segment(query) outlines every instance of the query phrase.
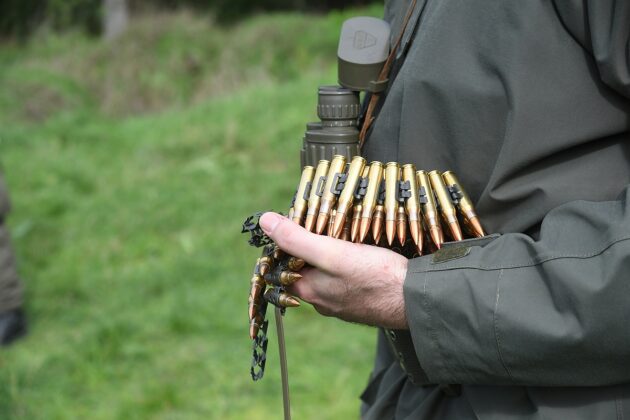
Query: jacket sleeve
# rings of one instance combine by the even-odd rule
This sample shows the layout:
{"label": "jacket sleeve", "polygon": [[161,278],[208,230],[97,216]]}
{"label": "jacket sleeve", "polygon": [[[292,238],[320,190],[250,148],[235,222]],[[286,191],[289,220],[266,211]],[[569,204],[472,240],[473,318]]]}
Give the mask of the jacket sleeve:
{"label": "jacket sleeve", "polygon": [[411,260],[404,286],[405,303],[410,330],[418,358],[431,383],[500,384],[515,384],[536,386],[607,385],[630,381],[630,267],[630,190],[626,189],[619,200],[606,202],[574,201],[552,210],[543,221],[538,242],[523,234],[504,234],[483,247],[468,242],[456,248]]}

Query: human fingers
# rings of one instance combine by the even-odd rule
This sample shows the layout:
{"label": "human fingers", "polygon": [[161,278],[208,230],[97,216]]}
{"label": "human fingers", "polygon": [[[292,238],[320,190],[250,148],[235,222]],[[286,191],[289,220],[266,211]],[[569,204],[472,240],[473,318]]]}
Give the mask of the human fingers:
{"label": "human fingers", "polygon": [[260,225],[264,232],[283,250],[292,255],[303,259],[311,265],[327,271],[336,271],[340,266],[339,261],[347,252],[347,247],[352,244],[336,239],[311,233],[302,227],[286,218],[276,213],[269,212],[262,215],[260,219]]}

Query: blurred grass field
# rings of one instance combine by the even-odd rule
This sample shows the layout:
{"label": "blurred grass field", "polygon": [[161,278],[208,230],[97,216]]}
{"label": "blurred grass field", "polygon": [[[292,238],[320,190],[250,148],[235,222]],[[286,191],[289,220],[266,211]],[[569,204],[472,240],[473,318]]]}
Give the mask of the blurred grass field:
{"label": "blurred grass field", "polygon": [[[316,86],[336,82],[335,52],[340,22],[356,14],[381,16],[382,6],[321,16],[278,14],[255,17],[229,28],[218,27],[205,17],[185,13],[138,18],[124,37],[114,45],[75,33],[56,35],[41,31],[27,45],[0,45],[0,158],[14,205],[9,221],[21,272],[27,288],[26,304],[31,330],[27,338],[0,353],[0,419],[274,419],[282,416],[280,377],[275,332],[271,331],[266,378],[254,384],[249,377],[250,349],[246,310],[250,273],[258,251],[248,246],[240,230],[243,219],[254,211],[268,209],[284,211],[298,179],[298,151],[305,122],[315,120]],[[295,418],[341,419],[358,417],[359,395],[368,377],[373,356],[375,330],[319,316],[311,307],[301,307],[286,316],[291,387]]]}

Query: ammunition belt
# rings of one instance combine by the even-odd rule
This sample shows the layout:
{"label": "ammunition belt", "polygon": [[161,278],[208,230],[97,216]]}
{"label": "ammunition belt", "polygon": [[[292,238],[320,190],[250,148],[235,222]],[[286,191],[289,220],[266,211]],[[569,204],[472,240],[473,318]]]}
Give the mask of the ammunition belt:
{"label": "ammunition belt", "polygon": [[[468,237],[476,238],[486,236],[470,199],[452,171],[445,172],[417,170],[413,164],[401,165],[395,162],[385,164],[375,161],[369,164],[361,156],[355,156],[348,163],[343,155],[335,155],[331,161],[321,160],[316,167],[305,165],[287,217],[312,232],[344,240],[389,248],[409,258],[435,252],[447,241],[461,241]],[[284,289],[301,278],[299,272],[305,265],[305,261],[282,252],[264,233],[258,224],[259,213],[247,219],[242,230],[251,234],[250,244],[263,248],[261,257],[257,260],[251,281],[249,304],[250,336],[254,343],[254,355],[252,363],[252,379],[257,380],[263,376],[266,345],[266,325],[265,315],[267,303],[283,308],[299,306],[299,301]],[[416,378],[413,382],[422,382],[423,373],[415,354],[409,333],[397,332],[387,334],[404,369]],[[397,333],[400,337],[399,342],[390,340]]]}

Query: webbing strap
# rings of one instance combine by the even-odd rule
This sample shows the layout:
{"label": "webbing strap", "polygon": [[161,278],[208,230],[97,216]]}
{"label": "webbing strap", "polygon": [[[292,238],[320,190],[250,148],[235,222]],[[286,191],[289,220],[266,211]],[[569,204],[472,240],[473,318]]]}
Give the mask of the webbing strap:
{"label": "webbing strap", "polygon": [[[402,28],[391,51],[390,52],[384,65],[380,72],[376,83],[379,84],[383,83],[387,78],[389,74],[397,52],[409,21],[413,13],[417,0],[413,0],[409,7],[403,22]],[[375,117],[373,115],[380,96],[380,91],[372,93],[369,101],[364,120],[359,136],[359,148],[361,149],[365,141],[367,132]]]}
{"label": "webbing strap", "polygon": [[289,393],[288,372],[285,340],[283,324],[283,315],[281,307],[275,307],[275,316],[279,353],[283,398],[284,420],[291,420],[290,399]]}

